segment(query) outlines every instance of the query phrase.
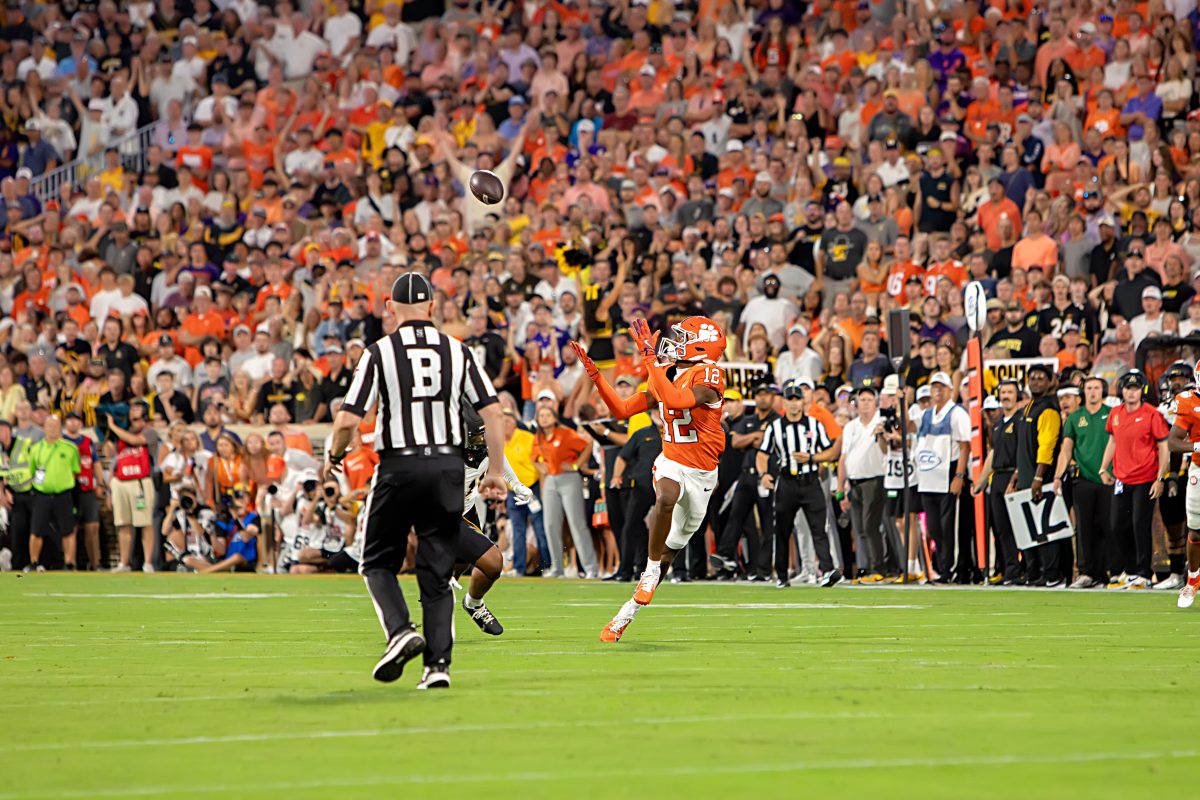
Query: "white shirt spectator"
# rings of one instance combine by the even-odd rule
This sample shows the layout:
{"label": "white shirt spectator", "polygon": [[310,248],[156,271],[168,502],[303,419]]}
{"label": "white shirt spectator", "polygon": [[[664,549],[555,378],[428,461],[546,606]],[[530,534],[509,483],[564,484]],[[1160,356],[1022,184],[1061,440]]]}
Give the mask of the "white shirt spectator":
{"label": "white shirt spectator", "polygon": [[272,363],[275,357],[273,352],[269,351],[262,355],[255,354],[248,359],[240,366],[255,383],[269,376]]}
{"label": "white shirt spectator", "polygon": [[188,86],[190,91],[194,91],[204,86],[207,70],[207,64],[198,54],[189,59],[181,58],[173,64],[171,74],[172,80],[177,81],[182,85]]}
{"label": "white shirt spectator", "polygon": [[845,463],[847,477],[853,481],[884,476],[884,455],[877,442],[873,433],[883,420],[878,412],[866,425],[857,416],[848,422],[843,429],[842,451]]}
{"label": "white shirt spectator", "polygon": [[[92,319],[99,323],[108,317],[110,307],[115,300],[121,296],[120,290],[115,288],[108,291],[97,291],[92,298],[89,307]],[[74,216],[74,207],[72,210],[72,216]]]}
{"label": "white shirt spectator", "polygon": [[73,217],[81,216],[87,218],[90,222],[94,222],[97,218],[100,206],[104,203],[104,198],[90,199],[85,196],[72,205],[69,211],[69,215]]}
{"label": "white shirt spectator", "polygon": [[326,20],[323,32],[325,40],[329,42],[329,48],[335,56],[347,56],[347,47],[351,42],[355,42],[362,36],[362,22],[355,14],[348,12],[346,14],[331,16]]}
{"label": "white shirt spectator", "polygon": [[377,26],[367,35],[366,46],[377,48],[390,45],[394,50],[394,62],[400,65],[407,65],[412,53],[416,48],[417,42],[416,36],[410,26],[403,22],[399,22],[394,25],[388,25],[385,20]]}
{"label": "white shirt spectator", "polygon": [[43,114],[39,114],[35,117],[39,123],[42,137],[60,153],[65,160],[69,160],[79,145],[71,126],[63,119],[53,119]]}
{"label": "white shirt spectator", "polygon": [[330,50],[328,42],[313,32],[305,30],[297,36],[289,37],[280,49],[273,46],[280,40],[279,32],[272,41],[273,51],[284,63],[284,73],[286,78],[290,80],[305,78],[312,74],[316,57]]}
{"label": "white shirt spectator", "polygon": [[876,170],[885,187],[892,187],[907,181],[911,178],[907,165],[903,159],[898,159],[894,165],[885,160],[880,165]]}
{"label": "white shirt spectator", "polygon": [[55,77],[57,72],[57,62],[44,53],[40,60],[35,60],[31,54],[19,63],[17,70],[18,80],[24,82],[30,72],[37,71],[44,82]]}
{"label": "white shirt spectator", "polygon": [[137,128],[138,110],[136,102],[127,92],[123,97],[118,100],[110,97],[104,100],[105,108],[101,115],[102,122],[113,135],[124,136],[134,132]]}
{"label": "white shirt spectator", "polygon": [[[198,102],[193,113],[193,121],[200,125],[209,125],[213,122],[214,110],[218,100],[214,95],[209,95]],[[224,118],[228,120],[235,118],[238,106],[238,100],[231,95],[226,95],[221,102]]]}
{"label": "white shirt spectator", "polygon": [[315,147],[311,147],[305,150],[296,149],[286,155],[283,163],[285,174],[291,179],[302,172],[311,175],[320,175],[323,169],[324,159],[324,153]]}
{"label": "white shirt spectator", "polygon": [[1163,332],[1164,314],[1160,312],[1155,320],[1148,319],[1147,315],[1143,313],[1130,320],[1130,326],[1133,339],[1132,339],[1135,349],[1149,335],[1153,333],[1161,335]]}
{"label": "white shirt spectator", "polygon": [[192,370],[187,361],[178,355],[176,355],[169,359],[158,359],[149,369],[147,375],[147,381],[149,385],[154,386],[158,375],[163,372],[170,372],[175,375],[177,388],[185,388],[191,385],[192,375]]}
{"label": "white shirt spectator", "polygon": [[776,382],[781,386],[789,380],[797,380],[806,378],[816,383],[824,371],[823,363],[819,355],[810,347],[806,347],[802,353],[796,354],[789,350],[782,351],[776,360],[775,373]]}
{"label": "white shirt spectator", "polygon": [[132,293],[127,296],[122,296],[118,290],[118,296],[109,302],[108,307],[109,312],[115,311],[123,317],[129,317],[140,311],[149,314],[149,306],[145,298],[138,294]]}
{"label": "white shirt spectator", "polygon": [[773,348],[778,352],[784,344],[786,330],[798,315],[798,309],[791,301],[781,297],[773,299],[761,295],[751,299],[744,308],[741,317],[741,322],[745,327],[745,334],[743,338],[743,350],[747,347],[749,332],[756,323],[764,325],[768,338]]}

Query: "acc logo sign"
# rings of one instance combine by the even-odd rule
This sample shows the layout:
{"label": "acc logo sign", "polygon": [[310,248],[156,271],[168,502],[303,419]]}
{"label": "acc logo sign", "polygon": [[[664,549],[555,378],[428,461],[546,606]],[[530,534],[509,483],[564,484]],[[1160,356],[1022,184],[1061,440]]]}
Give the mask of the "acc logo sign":
{"label": "acc logo sign", "polygon": [[917,454],[917,462],[918,468],[922,471],[930,471],[938,468],[943,463],[941,458],[934,452],[926,450]]}

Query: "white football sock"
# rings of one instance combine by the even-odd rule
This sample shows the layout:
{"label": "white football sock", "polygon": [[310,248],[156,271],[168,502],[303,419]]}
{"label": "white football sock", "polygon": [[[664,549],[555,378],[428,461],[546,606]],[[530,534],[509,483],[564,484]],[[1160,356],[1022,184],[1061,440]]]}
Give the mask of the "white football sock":
{"label": "white football sock", "polygon": [[648,559],[645,572],[655,575],[661,575],[661,565],[659,561]]}
{"label": "white football sock", "polygon": [[643,606],[630,599],[623,605],[613,620],[627,624],[636,616]]}
{"label": "white football sock", "polygon": [[478,608],[483,602],[481,598],[477,599],[468,593],[464,599],[464,603],[466,607],[471,609]]}

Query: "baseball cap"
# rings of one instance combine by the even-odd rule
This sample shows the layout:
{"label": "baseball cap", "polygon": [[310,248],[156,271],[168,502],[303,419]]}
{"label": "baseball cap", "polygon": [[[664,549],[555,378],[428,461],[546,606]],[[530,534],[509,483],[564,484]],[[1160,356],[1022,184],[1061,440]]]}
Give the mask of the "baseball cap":
{"label": "baseball cap", "polygon": [[174,339],[168,334],[164,334],[159,337],[158,342],[159,346],[169,346],[174,347],[175,343]]}
{"label": "baseball cap", "polygon": [[365,348],[365,342],[360,338],[354,338],[349,340],[346,344],[346,348],[347,350],[351,348],[356,347],[363,349]]}
{"label": "baseball cap", "polygon": [[997,310],[1004,310],[1004,303],[996,298],[992,298],[987,301],[986,306],[986,311]]}
{"label": "baseball cap", "polygon": [[[620,384],[624,383],[636,387],[639,383],[638,379],[634,376],[629,374],[622,374],[617,376],[614,382],[616,384]],[[539,400],[543,394],[553,394],[547,391],[539,393]]]}
{"label": "baseball cap", "polygon": [[929,385],[940,384],[949,387],[953,385],[950,376],[943,372],[934,372],[929,379]]}
{"label": "baseball cap", "polygon": [[925,385],[918,388],[916,394],[916,398],[918,401],[924,399],[930,399],[931,395],[931,391],[929,386]]}
{"label": "baseball cap", "polygon": [[800,325],[793,325],[787,330],[788,335],[794,333],[798,333],[802,335],[808,336],[808,330]]}
{"label": "baseball cap", "polygon": [[1072,386],[1068,386],[1060,389],[1056,392],[1058,397],[1071,396],[1080,396],[1080,391],[1078,387]]}
{"label": "baseball cap", "polygon": [[235,336],[240,333],[250,334],[251,332],[250,328],[245,325],[236,325],[232,332]]}
{"label": "baseball cap", "polygon": [[1000,404],[997,398],[991,394],[984,398],[982,409],[986,411],[989,410],[997,410],[1001,408]]}
{"label": "baseball cap", "polygon": [[548,389],[542,389],[536,396],[534,401],[539,402],[545,400],[549,400],[557,402],[558,399],[554,392]]}
{"label": "baseball cap", "polygon": [[790,380],[783,385],[782,392],[784,399],[799,399],[803,397],[802,387],[799,381],[794,380]]}
{"label": "baseball cap", "polygon": [[771,183],[772,181],[771,175],[766,171],[761,171],[756,174],[755,178],[755,182],[760,182]]}
{"label": "baseball cap", "polygon": [[394,282],[391,293],[391,299],[395,302],[405,304],[414,304],[428,301],[432,299],[433,291],[428,279],[419,273],[410,272],[400,275]]}
{"label": "baseball cap", "polygon": [[796,381],[798,385],[802,386],[806,386],[811,389],[816,387],[811,378],[806,377],[802,377]]}
{"label": "baseball cap", "polygon": [[1114,217],[1109,214],[1103,214],[1097,221],[1097,226],[1103,226],[1116,227]]}
{"label": "baseball cap", "polygon": [[726,152],[743,151],[744,147],[743,142],[738,139],[731,139],[726,144]]}
{"label": "baseball cap", "polygon": [[194,296],[197,297],[203,296],[209,299],[213,299],[212,290],[207,286],[198,286],[194,292]]}
{"label": "baseball cap", "polygon": [[768,379],[761,381],[754,386],[753,393],[756,394],[765,391],[773,394],[777,394],[781,393],[781,387],[776,383]]}
{"label": "baseball cap", "polygon": [[881,393],[885,395],[894,395],[898,394],[899,388],[899,377],[894,374],[887,376],[884,380]]}
{"label": "baseball cap", "polygon": [[1147,298],[1162,299],[1162,291],[1156,286],[1147,286],[1143,291],[1141,295],[1143,299]]}
{"label": "baseball cap", "polygon": [[34,177],[31,169],[27,167],[21,167],[16,171],[15,176],[18,179],[31,179]]}

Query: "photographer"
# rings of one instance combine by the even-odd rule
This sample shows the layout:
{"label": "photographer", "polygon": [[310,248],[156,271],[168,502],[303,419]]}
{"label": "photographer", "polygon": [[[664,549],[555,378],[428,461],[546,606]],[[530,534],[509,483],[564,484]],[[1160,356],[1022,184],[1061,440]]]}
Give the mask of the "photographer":
{"label": "photographer", "polygon": [[240,502],[235,498],[228,507],[216,512],[202,504],[194,487],[186,486],[179,490],[178,498],[172,500],[167,509],[167,521],[164,525],[164,546],[167,570],[190,571],[200,573],[253,571],[257,558],[257,515],[247,510],[248,496],[243,489]]}
{"label": "photographer", "polygon": [[147,423],[148,409],[142,401],[136,401],[128,407],[128,428],[121,427],[110,412],[104,415],[108,431],[115,441],[106,442],[107,453],[116,455],[110,489],[114,523],[118,531],[120,562],[113,572],[129,572],[133,549],[133,528],[140,528],[143,554],[143,572],[154,572],[155,539],[153,525],[153,514],[155,491],[152,477],[152,452],[157,449],[158,435]]}
{"label": "photographer", "polygon": [[288,509],[279,521],[276,541],[279,547],[279,571],[301,573],[318,571],[301,564],[300,555],[312,545],[320,545],[324,539],[324,531],[319,528],[315,507],[320,497],[320,483],[316,470],[305,470],[299,474],[293,490],[289,493],[281,486],[274,500],[276,510]]}
{"label": "photographer", "polygon": [[288,571],[293,574],[315,573],[332,567],[334,557],[342,553],[353,537],[356,521],[353,499],[342,496],[342,488],[336,479],[328,479],[321,485],[319,493],[314,481],[306,480],[302,487],[302,493],[297,499],[297,532],[290,549],[284,556],[289,562]]}

